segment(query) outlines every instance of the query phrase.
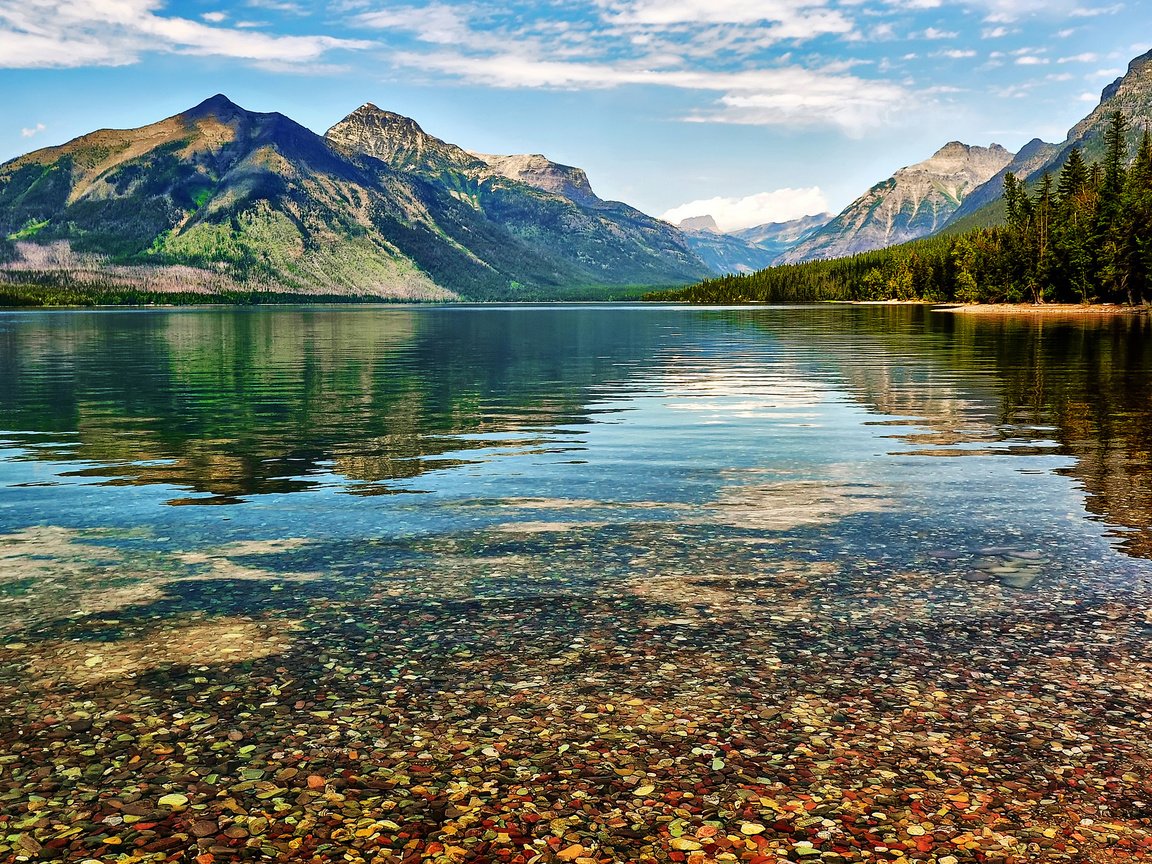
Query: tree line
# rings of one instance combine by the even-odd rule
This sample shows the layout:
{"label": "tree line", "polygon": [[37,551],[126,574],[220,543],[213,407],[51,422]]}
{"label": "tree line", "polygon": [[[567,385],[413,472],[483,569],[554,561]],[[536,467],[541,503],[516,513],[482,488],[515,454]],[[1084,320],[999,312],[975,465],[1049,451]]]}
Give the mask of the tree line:
{"label": "tree line", "polygon": [[943,235],[847,258],[775,267],[745,276],[726,276],[676,291],[647,295],[651,299],[720,303],[838,300],[912,300],[983,303],[1010,302],[1146,303],[1152,300],[1152,138],[1146,128],[1133,159],[1127,145],[1127,119],[1118,111],[1111,116],[1105,135],[1105,152],[1102,161],[1089,165],[1078,148],[1071,149],[1056,179],[1047,171],[1031,190],[1010,172],[1004,178],[1005,225],[950,235]]}

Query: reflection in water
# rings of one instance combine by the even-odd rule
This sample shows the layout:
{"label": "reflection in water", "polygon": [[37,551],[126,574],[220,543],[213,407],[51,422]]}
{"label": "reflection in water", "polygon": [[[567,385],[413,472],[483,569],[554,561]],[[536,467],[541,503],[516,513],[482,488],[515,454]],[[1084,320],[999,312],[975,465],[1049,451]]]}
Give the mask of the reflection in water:
{"label": "reflection in water", "polygon": [[338,861],[537,862],[875,861],[1133,862],[1150,858],[1152,573],[1149,522],[1150,336],[1146,318],[1005,321],[957,318],[910,308],[687,309],[558,307],[12,314],[0,322],[0,858]]}
{"label": "reflection in water", "polygon": [[[8,316],[0,327],[0,404],[9,441],[30,458],[71,466],[44,483],[99,479],[109,484],[167,484],[187,491],[170,497],[171,503],[234,503],[250,495],[293,492],[331,484],[361,495],[415,488],[398,481],[488,458],[492,449],[581,454],[581,426],[597,421],[597,403],[655,383],[671,388],[681,407],[708,413],[721,398],[725,411],[750,419],[800,423],[830,385],[879,414],[911,419],[917,428],[892,433],[910,444],[989,453],[1055,441],[1076,460],[1068,470],[1089,492],[1088,510],[1125,529],[1127,550],[1152,556],[1152,465],[1147,430],[1152,428],[1152,341],[1148,316],[1082,316],[1063,319],[957,316],[907,308],[848,309],[741,310],[697,313],[624,310],[429,310],[133,313]],[[760,331],[787,347],[783,354],[747,335]],[[718,365],[716,351],[742,349]],[[745,405],[730,397],[751,395]]]}

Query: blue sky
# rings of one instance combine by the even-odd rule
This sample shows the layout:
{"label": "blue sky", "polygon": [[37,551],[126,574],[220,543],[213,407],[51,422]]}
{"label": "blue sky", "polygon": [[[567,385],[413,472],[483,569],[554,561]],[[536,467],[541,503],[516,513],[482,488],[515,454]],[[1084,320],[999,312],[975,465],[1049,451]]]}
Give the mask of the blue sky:
{"label": "blue sky", "polygon": [[1035,136],[1057,141],[1096,104],[1101,88],[1122,72],[1131,58],[1152,48],[1152,10],[1147,0],[684,0],[510,0],[499,2],[382,3],[377,0],[170,0],[0,0],[0,161],[103,127],[135,127],[178,112],[219,91],[252,110],[283,112],[320,133],[365,101],[416,118],[427,131],[472,150],[494,153],[538,152],[587,170],[599,195],[627,201],[655,215],[713,211],[728,228],[839,208],[897,168],[921,160],[950,140],[1017,148]]}

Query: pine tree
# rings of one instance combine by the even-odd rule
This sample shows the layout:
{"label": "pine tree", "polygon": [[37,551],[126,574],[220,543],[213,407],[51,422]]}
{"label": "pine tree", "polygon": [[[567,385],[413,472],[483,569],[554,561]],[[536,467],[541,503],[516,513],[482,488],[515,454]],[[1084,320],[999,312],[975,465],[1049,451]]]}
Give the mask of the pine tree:
{"label": "pine tree", "polygon": [[1033,302],[1040,303],[1052,297],[1052,289],[1050,268],[1050,237],[1053,213],[1053,181],[1050,173],[1044,172],[1033,210],[1033,243],[1034,265],[1032,269],[1031,287]]}
{"label": "pine tree", "polygon": [[1127,145],[1125,136],[1127,123],[1123,114],[1117,110],[1111,116],[1109,126],[1105,134],[1105,157],[1102,165],[1096,216],[1095,236],[1094,240],[1097,252],[1097,278],[1108,299],[1116,301],[1131,300],[1130,288],[1127,284],[1128,267],[1126,260],[1127,249],[1122,222],[1125,189]]}
{"label": "pine tree", "polygon": [[1090,175],[1079,147],[1073,147],[1060,173],[1057,190],[1061,202],[1069,201],[1082,191],[1089,183]]}
{"label": "pine tree", "polygon": [[1125,261],[1127,268],[1126,284],[1130,301],[1144,303],[1152,294],[1152,136],[1146,126],[1135,159],[1127,175],[1122,209]]}

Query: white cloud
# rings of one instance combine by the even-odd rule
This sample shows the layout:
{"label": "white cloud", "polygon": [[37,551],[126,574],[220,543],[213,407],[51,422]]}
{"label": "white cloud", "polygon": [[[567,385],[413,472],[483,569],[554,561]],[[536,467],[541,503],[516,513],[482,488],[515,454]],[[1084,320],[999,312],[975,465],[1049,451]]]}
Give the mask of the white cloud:
{"label": "white cloud", "polygon": [[1072,63],[1096,63],[1100,59],[1097,53],[1087,52],[1071,56],[1059,58],[1057,62],[1061,64]]}
{"label": "white cloud", "polygon": [[211,11],[213,12],[202,13],[201,18],[210,23],[220,23],[228,19],[227,13],[220,11]]}
{"label": "white cloud", "polygon": [[1077,0],[910,0],[885,0],[889,5],[904,8],[937,8],[946,2],[950,5],[982,10],[986,16],[983,21],[992,24],[1012,23],[1028,16],[1041,15],[1050,18],[1085,17],[1116,13],[1124,7],[1120,4],[1104,7],[1083,5]]}
{"label": "white cloud", "polygon": [[1050,61],[1046,58],[1039,57],[1032,55],[1023,55],[1025,56],[1020,56],[1014,61],[1018,65],[1023,65],[1027,66],[1034,65],[1047,65]]}
{"label": "white cloud", "polygon": [[930,40],[940,40],[956,38],[959,34],[954,31],[946,31],[938,29],[934,27],[929,27],[921,34],[922,38]]}
{"label": "white cloud", "polygon": [[162,0],[24,0],[20,3],[0,3],[0,67],[13,68],[73,67],[92,65],[128,65],[136,62],[142,54],[153,51],[227,57],[262,63],[313,63],[331,50],[368,48],[373,43],[322,36],[284,36],[216,26],[184,18],[161,15]]}
{"label": "white cloud", "polygon": [[20,129],[22,138],[32,138],[45,131],[47,127],[42,123],[38,123],[33,127]]}
{"label": "white cloud", "polygon": [[993,39],[1002,38],[1010,34],[1012,31],[1008,28],[1004,26],[999,26],[995,27],[982,29],[981,38],[986,39]]}
{"label": "white cloud", "polygon": [[1070,12],[1071,17],[1086,18],[1116,14],[1124,9],[1123,4],[1114,4],[1106,7],[1079,7],[1074,9]]}
{"label": "white cloud", "polygon": [[950,59],[967,59],[977,56],[977,51],[970,49],[952,49],[937,52],[932,56],[944,57]]}
{"label": "white cloud", "polygon": [[[618,23],[660,25],[687,23],[733,23],[786,22],[814,14],[820,14],[817,10],[827,5],[826,0],[607,0],[599,4],[606,7],[611,20]],[[833,16],[843,17],[831,10],[819,10],[830,11]]]}
{"label": "white cloud", "polygon": [[431,54],[399,53],[393,58],[401,65],[453,75],[475,83],[507,88],[605,89],[628,85],[656,86],[683,90],[722,93],[713,108],[683,118],[689,121],[758,125],[815,125],[836,127],[851,135],[859,134],[864,128],[884,124],[895,109],[907,109],[912,103],[911,94],[893,83],[869,80],[837,72],[814,71],[796,66],[733,72],[680,69],[657,69],[607,63],[558,61],[514,54],[471,56],[452,53]]}
{"label": "white cloud", "polygon": [[712,215],[720,231],[727,232],[769,223],[789,221],[803,216],[820,214],[827,211],[829,205],[820,187],[785,188],[738,198],[717,197],[690,202],[671,209],[662,214],[661,218],[674,224],[694,216]]}
{"label": "white cloud", "polygon": [[352,20],[359,25],[376,29],[392,29],[414,33],[421,41],[438,44],[461,44],[469,41],[470,31],[463,9],[436,3],[423,7],[399,7],[362,13]]}

